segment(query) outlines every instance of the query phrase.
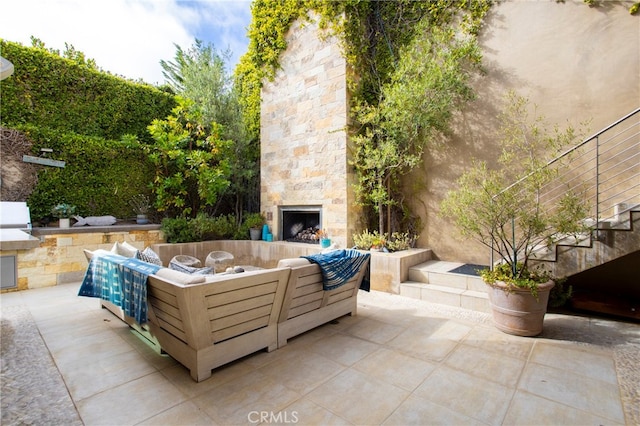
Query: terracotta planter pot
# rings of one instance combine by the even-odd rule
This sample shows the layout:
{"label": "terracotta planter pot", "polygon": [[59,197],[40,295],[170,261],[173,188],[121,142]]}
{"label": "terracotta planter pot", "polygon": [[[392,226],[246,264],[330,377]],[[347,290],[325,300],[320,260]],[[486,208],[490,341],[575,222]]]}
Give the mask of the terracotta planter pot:
{"label": "terracotta planter pot", "polygon": [[496,282],[493,286],[489,286],[488,294],[493,314],[494,323],[497,328],[505,333],[522,336],[534,336],[538,335],[542,332],[544,317],[546,313],[550,290],[554,287],[555,283],[551,280],[546,283],[540,284],[538,290],[538,299],[531,295],[528,289],[513,288],[512,290],[507,290],[506,284],[502,282]]}

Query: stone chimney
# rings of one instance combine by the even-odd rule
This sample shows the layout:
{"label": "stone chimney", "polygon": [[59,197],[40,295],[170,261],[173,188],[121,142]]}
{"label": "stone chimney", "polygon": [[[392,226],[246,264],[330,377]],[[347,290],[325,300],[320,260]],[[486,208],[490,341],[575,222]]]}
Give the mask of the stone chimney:
{"label": "stone chimney", "polygon": [[[348,116],[347,65],[335,37],[320,37],[317,23],[297,21],[287,33],[288,49],[280,55],[280,67],[273,81],[265,81],[262,89],[261,118],[261,209],[265,214],[276,241],[283,238],[283,217],[295,211],[318,212],[318,227],[326,230],[333,242],[344,248],[351,246],[359,209],[356,205],[353,188],[354,176],[348,163],[349,143],[347,128]],[[290,230],[284,230],[285,237]]]}

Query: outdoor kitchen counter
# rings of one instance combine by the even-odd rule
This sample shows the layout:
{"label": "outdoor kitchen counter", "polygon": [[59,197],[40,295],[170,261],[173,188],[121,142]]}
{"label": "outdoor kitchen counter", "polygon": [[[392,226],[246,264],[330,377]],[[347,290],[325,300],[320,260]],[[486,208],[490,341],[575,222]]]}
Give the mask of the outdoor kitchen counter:
{"label": "outdoor kitchen counter", "polygon": [[28,250],[40,246],[40,239],[18,229],[2,228],[0,231],[0,251],[21,250]]}
{"label": "outdoor kitchen counter", "polygon": [[50,227],[34,227],[32,230],[32,234],[36,236],[43,235],[66,234],[89,233],[100,233],[119,232],[140,231],[159,230],[162,226],[159,224],[148,224],[144,225],[134,224],[123,224],[115,223],[117,224],[106,226],[72,226],[68,228]]}

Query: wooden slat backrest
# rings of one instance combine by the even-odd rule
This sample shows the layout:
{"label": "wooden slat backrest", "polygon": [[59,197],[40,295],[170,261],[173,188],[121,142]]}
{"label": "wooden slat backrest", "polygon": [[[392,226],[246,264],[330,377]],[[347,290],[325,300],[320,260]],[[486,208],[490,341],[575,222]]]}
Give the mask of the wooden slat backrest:
{"label": "wooden slat backrest", "polygon": [[335,289],[327,291],[323,290],[321,270],[316,263],[297,267],[293,267],[290,277],[290,281],[283,307],[283,311],[280,316],[280,321],[293,318],[351,297],[357,292],[364,273],[364,268],[355,276],[343,285]]}
{"label": "wooden slat backrest", "polygon": [[211,287],[206,297],[207,314],[210,323],[212,344],[217,342],[267,326],[275,320],[279,312],[273,312],[274,301],[279,287],[284,287],[276,274],[267,280],[264,272],[258,275],[249,273],[240,274],[236,277],[218,285]]}
{"label": "wooden slat backrest", "polygon": [[163,329],[177,338],[186,343],[187,339],[184,324],[178,303],[178,299],[176,295],[180,288],[164,281],[151,276],[148,281],[148,295],[147,295],[149,307],[149,321],[153,323],[158,327]]}
{"label": "wooden slat backrest", "polygon": [[163,330],[196,349],[211,345],[260,328],[276,324],[290,272],[288,267],[268,270],[253,271],[232,275],[216,276],[216,281],[184,286],[155,277],[150,277],[149,301],[154,313],[154,320]]}

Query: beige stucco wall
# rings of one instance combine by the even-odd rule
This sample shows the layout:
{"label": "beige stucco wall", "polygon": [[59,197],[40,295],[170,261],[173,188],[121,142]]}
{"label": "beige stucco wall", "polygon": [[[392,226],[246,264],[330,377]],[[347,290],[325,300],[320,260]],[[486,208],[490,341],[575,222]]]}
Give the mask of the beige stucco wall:
{"label": "beige stucco wall", "polygon": [[[631,16],[628,11],[632,2],[598,2],[602,5],[591,9],[580,0],[563,2],[527,0],[503,2],[493,6],[480,39],[487,73],[474,82],[478,97],[456,120],[453,137],[446,142],[447,149],[431,151],[426,157],[424,169],[406,179],[417,189],[415,208],[427,224],[418,241],[419,247],[429,247],[439,259],[488,264],[490,251],[479,244],[459,239],[457,231],[448,220],[439,217],[439,204],[456,180],[469,166],[474,157],[492,162],[496,152],[494,133],[504,94],[511,89],[529,98],[550,123],[563,126],[568,121],[575,125],[590,119],[588,136],[596,132],[640,106],[640,16]],[[425,186],[415,185],[421,179]]]}

